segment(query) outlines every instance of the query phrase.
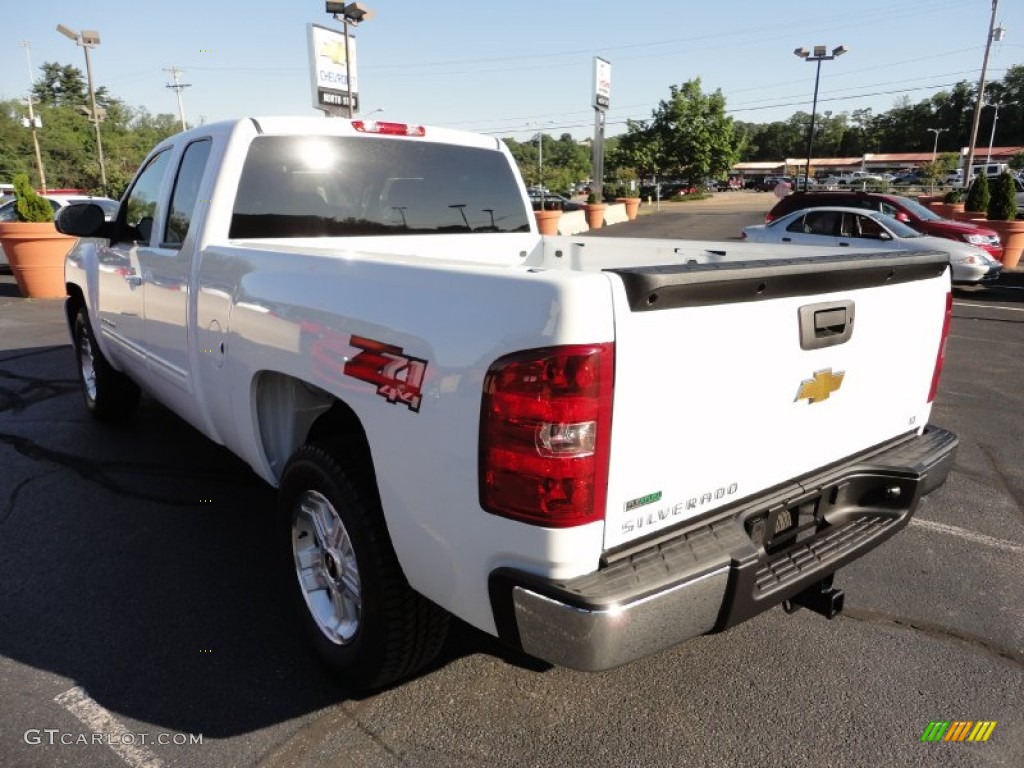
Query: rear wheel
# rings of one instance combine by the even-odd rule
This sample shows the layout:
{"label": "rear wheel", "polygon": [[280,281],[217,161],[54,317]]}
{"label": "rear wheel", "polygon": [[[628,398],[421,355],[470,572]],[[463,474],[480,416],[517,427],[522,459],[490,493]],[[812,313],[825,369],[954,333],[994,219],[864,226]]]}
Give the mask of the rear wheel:
{"label": "rear wheel", "polygon": [[295,604],[306,632],[322,658],[350,685],[361,690],[379,688],[413,674],[434,659],[443,645],[447,632],[449,614],[411,589],[405,579],[388,536],[372,474],[363,458],[346,451],[340,442],[304,445],[290,460],[283,474],[280,495],[285,567],[291,601]]}
{"label": "rear wheel", "polygon": [[137,385],[126,376],[112,367],[103,354],[96,342],[85,305],[80,306],[75,314],[73,339],[81,386],[86,406],[97,418],[108,421],[122,421],[130,419],[136,412],[140,398],[140,391]]}

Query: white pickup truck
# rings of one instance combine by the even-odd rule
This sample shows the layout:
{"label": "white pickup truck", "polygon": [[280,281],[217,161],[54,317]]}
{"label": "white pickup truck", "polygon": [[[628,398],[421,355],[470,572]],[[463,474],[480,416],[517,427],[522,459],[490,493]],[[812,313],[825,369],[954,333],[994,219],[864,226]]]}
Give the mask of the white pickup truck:
{"label": "white pickup truck", "polygon": [[324,658],[354,687],[375,688],[416,672],[442,648],[450,613],[541,659],[585,671],[611,668],[702,634],[724,630],[772,606],[808,607],[831,618],[843,605],[831,575],[905,526],[921,497],[945,482],[958,439],[927,423],[943,360],[951,310],[949,265],[944,254],[859,254],[771,245],[538,236],[525,190],[507,148],[493,137],[405,124],[297,118],[264,118],[205,125],[165,140],[145,160],[110,223],[94,205],[69,207],[57,227],[81,238],[66,259],[67,315],[88,408],[100,419],[127,418],[136,409],[140,388],[243,459],[280,493],[280,563],[301,623]]}

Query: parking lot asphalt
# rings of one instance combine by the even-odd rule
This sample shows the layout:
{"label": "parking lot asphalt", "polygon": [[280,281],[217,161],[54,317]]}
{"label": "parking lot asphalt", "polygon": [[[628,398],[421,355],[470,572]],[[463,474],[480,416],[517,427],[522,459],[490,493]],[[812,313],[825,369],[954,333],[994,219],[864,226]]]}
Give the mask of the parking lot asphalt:
{"label": "parking lot asphalt", "polygon": [[[477,631],[458,624],[439,663],[415,679],[370,697],[353,697],[327,675],[290,626],[269,562],[274,494],[240,462],[148,398],[133,423],[116,427],[96,424],[82,407],[61,302],[20,299],[9,275],[0,279],[0,765],[11,766],[458,766],[639,765],[784,766],[1024,765],[1024,434],[1024,274],[1014,274],[987,290],[957,291],[946,368],[931,420],[958,433],[962,442],[953,473],[943,489],[927,498],[907,530],[836,576],[846,594],[847,610],[831,623],[808,612],[771,611],[724,634],[705,637],[608,673],[586,674],[555,668],[511,652]],[[738,192],[734,199],[663,211],[605,230],[604,236],[729,238],[741,219],[763,215],[760,196]],[[922,731],[936,720],[996,721],[986,743],[922,743]],[[96,732],[106,735],[105,743],[81,743]],[[894,333],[914,324],[909,317],[898,319]]]}

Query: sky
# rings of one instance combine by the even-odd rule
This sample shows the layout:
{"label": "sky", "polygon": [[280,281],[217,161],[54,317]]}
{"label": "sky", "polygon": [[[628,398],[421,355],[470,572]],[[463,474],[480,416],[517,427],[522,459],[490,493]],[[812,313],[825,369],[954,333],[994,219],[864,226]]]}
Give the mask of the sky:
{"label": "sky", "polygon": [[[962,80],[978,82],[993,0],[774,0],[650,0],[535,3],[458,0],[366,0],[375,17],[357,27],[359,97],[363,111],[378,119],[454,127],[523,140],[537,132],[593,136],[593,57],[611,61],[611,105],[606,118],[606,136],[624,132],[626,119],[647,119],[672,86],[699,77],[706,92],[721,88],[729,115],[749,123],[784,120],[799,110],[810,112],[815,67],[793,55],[794,48],[845,45],[850,52],[822,65],[818,108],[836,113],[869,107],[879,114],[905,96],[915,103]],[[26,0],[0,0],[0,47],[5,63],[0,69],[0,99],[24,99],[30,83],[25,40],[36,77],[44,61],[85,67],[83,51],[55,30],[57,25],[100,32],[101,44],[92,54],[95,83],[129,104],[156,113],[178,113],[169,67],[180,68],[186,119],[190,124],[255,115],[314,115],[306,24],[341,27],[325,11],[324,0],[176,0],[166,3],[138,3],[125,0],[54,0],[32,8]],[[1024,63],[1024,1],[1000,0],[996,24],[1006,27],[1004,40],[993,45],[988,79],[1000,79],[1008,67]]]}

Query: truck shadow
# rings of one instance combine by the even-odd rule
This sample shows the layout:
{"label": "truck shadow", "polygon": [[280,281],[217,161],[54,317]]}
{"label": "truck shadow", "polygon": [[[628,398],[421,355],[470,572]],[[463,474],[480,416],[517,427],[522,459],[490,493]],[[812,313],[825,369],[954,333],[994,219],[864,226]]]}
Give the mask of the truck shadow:
{"label": "truck shadow", "polygon": [[[292,619],[274,563],[275,493],[241,462],[156,403],[145,399],[135,422],[121,426],[102,426],[87,416],[81,403],[67,347],[38,347],[0,357],[0,464],[0,655],[17,663],[7,682],[10,695],[51,698],[76,685],[112,713],[166,730],[223,738],[281,723],[354,697],[337,682],[310,651]],[[466,655],[486,653],[529,668],[545,668],[457,621],[435,669]],[[51,673],[65,679],[51,683],[18,665]],[[18,714],[8,708],[2,719],[13,731]]]}

